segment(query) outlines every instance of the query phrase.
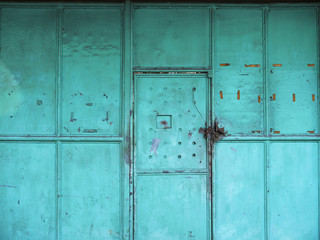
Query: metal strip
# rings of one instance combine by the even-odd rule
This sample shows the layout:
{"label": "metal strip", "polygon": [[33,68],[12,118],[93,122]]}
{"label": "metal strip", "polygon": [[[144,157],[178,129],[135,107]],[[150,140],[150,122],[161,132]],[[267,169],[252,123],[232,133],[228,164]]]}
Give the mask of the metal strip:
{"label": "metal strip", "polygon": [[268,136],[270,135],[269,128],[269,88],[268,90],[269,85],[268,84],[267,73],[268,65],[267,67],[268,62],[268,58],[267,53],[268,55],[267,48],[267,34],[268,28],[267,30],[268,14],[268,8],[264,8],[263,11],[263,84],[264,82],[263,90],[264,98],[263,96],[264,106],[264,117],[263,121],[264,127],[264,134]]}
{"label": "metal strip", "polygon": [[120,137],[105,137],[85,136],[67,136],[63,137],[51,136],[29,136],[31,137],[25,136],[20,136],[22,137],[15,136],[11,136],[13,137],[0,137],[0,141],[6,142],[9,141],[22,141],[29,142],[33,141],[42,142],[62,141],[77,142],[86,142],[84,141],[91,142],[122,142],[124,138]]}
{"label": "metal strip", "polygon": [[61,223],[62,205],[62,198],[60,198],[60,196],[62,193],[62,159],[61,142],[59,141],[57,142],[56,143],[56,157],[57,155],[56,164],[56,217],[57,215],[56,224],[56,230],[57,228],[56,235],[56,239],[62,239],[62,227]]}
{"label": "metal strip", "polygon": [[[216,118],[215,113],[215,91],[214,84],[216,77],[216,67],[217,69],[216,62],[216,8],[213,6],[211,10],[211,19],[212,25],[211,29],[212,29],[211,35],[212,43],[211,41],[212,49],[212,67],[213,71],[211,80],[212,84],[211,95],[211,114],[212,118],[211,121],[212,121]],[[215,156],[215,144],[213,144],[211,151],[212,151],[211,158],[211,212],[211,238],[213,239],[215,238],[216,222],[216,196],[215,187],[216,183],[215,178],[216,161]],[[213,124],[212,122],[211,125]]]}
{"label": "metal strip", "polygon": [[[121,230],[123,239],[133,239],[133,217],[132,213],[133,199],[132,191],[133,193],[133,186],[132,159],[132,152],[133,148],[132,141],[132,98],[131,71],[132,67],[131,60],[131,4],[129,0],[126,0],[124,7],[123,14],[123,29],[122,50],[123,54],[122,56],[123,60],[122,61],[123,65],[122,67],[123,77],[122,75],[123,87],[122,92],[124,97],[122,103],[122,116],[123,118],[122,123],[123,132],[122,130],[123,142],[123,146],[122,150],[123,152],[122,177],[122,191],[123,195],[122,200],[122,204],[123,208],[122,213],[122,218],[123,226]],[[126,198],[129,201],[125,201]],[[127,233],[127,228],[129,230]]]}
{"label": "metal strip", "polygon": [[269,156],[269,141],[266,141],[264,144],[264,239],[268,239],[268,228],[269,224],[268,223],[268,191],[268,174]]}

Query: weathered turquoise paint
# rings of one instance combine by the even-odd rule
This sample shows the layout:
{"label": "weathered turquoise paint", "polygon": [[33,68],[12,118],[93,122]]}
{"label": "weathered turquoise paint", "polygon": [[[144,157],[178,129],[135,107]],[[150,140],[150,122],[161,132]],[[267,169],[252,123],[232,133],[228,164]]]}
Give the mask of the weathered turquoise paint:
{"label": "weathered turquoise paint", "polygon": [[216,144],[215,162],[215,166],[214,170],[215,174],[215,227],[216,239],[264,239],[264,215],[265,211],[264,206],[264,142],[229,142]]}
{"label": "weathered turquoise paint", "polygon": [[207,68],[211,66],[210,49],[211,51],[210,36],[210,8],[157,8],[138,8],[133,10],[133,45],[134,49],[133,54],[134,67],[143,69],[148,68],[158,68],[162,69],[175,68]]}
{"label": "weathered turquoise paint", "polygon": [[210,80],[204,75],[193,75],[181,74],[175,75],[165,74],[145,75],[135,75],[135,147],[135,162],[134,166],[135,174],[135,237],[139,239],[210,239],[210,224],[211,220],[210,213],[210,197],[207,193],[211,191],[210,174],[210,162],[207,157],[207,144],[202,134],[198,133],[198,129],[204,126],[208,120]]}
{"label": "weathered turquoise paint", "polygon": [[[318,105],[317,102],[312,100],[312,94],[317,95],[317,34],[317,26],[314,24],[317,20],[317,15],[315,9],[282,10],[272,9],[269,14],[268,23],[268,43],[267,74],[269,85],[269,95],[276,94],[276,100],[270,102],[270,132],[278,131],[282,134],[306,135],[310,131],[316,133],[318,132],[318,119],[316,114]],[[278,64],[282,64],[282,67],[274,67],[273,64]],[[295,94],[296,101],[293,103],[293,94]],[[299,112],[304,113],[296,116]]]}
{"label": "weathered turquoise paint", "polygon": [[[262,68],[263,56],[262,32],[263,26],[262,9],[217,9],[215,19],[216,19],[215,32],[217,39],[215,45],[216,53],[215,66],[216,72],[214,80],[215,84],[215,114],[221,124],[226,127],[229,134],[246,134],[253,135],[252,131],[255,131],[254,135],[258,135],[263,134],[263,102],[265,98],[263,92],[263,66]],[[246,65],[259,65],[256,67],[246,67]],[[261,102],[258,101],[259,95],[261,96]],[[240,94],[238,100],[238,90]]]}
{"label": "weathered turquoise paint", "polygon": [[61,66],[62,70],[62,121],[61,132],[65,135],[89,135],[94,132],[98,135],[120,135],[121,113],[121,61],[122,30],[121,9],[119,8],[110,9],[64,9],[62,15],[62,62]]}
{"label": "weathered turquoise paint", "polygon": [[[211,4],[138,4],[127,1],[123,4],[1,4],[0,17],[0,239],[200,239],[319,239],[319,157],[320,153],[319,120],[319,5],[233,5]],[[211,147],[199,129],[211,126],[215,118],[225,130],[227,136]]]}
{"label": "weathered turquoise paint", "polygon": [[[1,95],[0,120],[1,118],[0,130],[2,135],[53,135],[55,132],[55,126],[56,122],[55,115],[55,88],[56,60],[57,47],[55,43],[56,37],[56,9],[18,9],[9,7],[1,9],[1,59],[0,63],[1,79]],[[28,121],[21,121],[27,117]]]}

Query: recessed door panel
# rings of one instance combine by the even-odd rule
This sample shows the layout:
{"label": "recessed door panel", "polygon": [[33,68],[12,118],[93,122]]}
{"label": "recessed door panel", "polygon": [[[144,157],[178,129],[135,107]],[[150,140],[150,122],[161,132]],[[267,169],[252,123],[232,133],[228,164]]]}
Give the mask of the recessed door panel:
{"label": "recessed door panel", "polygon": [[135,125],[137,130],[135,139],[137,147],[136,158],[137,159],[136,166],[137,170],[173,170],[196,169],[205,169],[207,165],[206,154],[206,141],[202,134],[199,133],[199,129],[206,126],[207,122],[207,114],[208,106],[207,102],[208,90],[208,79],[204,76],[192,76],[186,77],[181,74],[178,76],[157,76],[155,75],[143,76],[136,78],[136,93],[135,97],[136,105],[136,118]]}
{"label": "recessed door panel", "polygon": [[141,176],[137,177],[136,196],[137,196],[135,205],[136,209],[135,226],[135,239],[144,240],[148,240],[152,239],[156,240],[201,239],[208,239],[208,234],[207,232],[209,212],[207,208],[206,195],[206,175],[169,175],[163,176],[159,175],[157,176]]}
{"label": "recessed door panel", "polygon": [[135,170],[134,196],[135,206],[134,214],[135,238],[141,240],[153,239],[157,240],[168,239],[210,239],[211,205],[210,201],[211,187],[210,161],[207,155],[207,141],[198,129],[207,127],[209,106],[208,95],[210,88],[209,79],[203,74],[159,74],[149,75],[145,74],[135,77]]}

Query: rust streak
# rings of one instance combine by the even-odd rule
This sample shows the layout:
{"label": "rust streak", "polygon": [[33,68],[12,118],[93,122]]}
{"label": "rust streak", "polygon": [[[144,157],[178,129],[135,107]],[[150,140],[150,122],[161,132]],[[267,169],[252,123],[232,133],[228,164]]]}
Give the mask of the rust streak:
{"label": "rust streak", "polygon": [[223,93],[224,92],[220,91],[220,99],[223,99]]}
{"label": "rust streak", "polygon": [[295,102],[296,101],[295,94],[293,94],[293,102]]}
{"label": "rust streak", "polygon": [[274,131],[274,134],[280,134],[280,131]]}
{"label": "rust streak", "polygon": [[260,64],[247,64],[249,65],[245,64],[245,67],[260,67]]}
{"label": "rust streak", "polygon": [[273,101],[277,100],[276,99],[276,95],[274,93],[272,97]]}
{"label": "rust streak", "polygon": [[314,67],[316,65],[314,64],[307,64],[308,67]]}
{"label": "rust streak", "polygon": [[252,133],[260,133],[262,131],[258,130],[253,130]]}
{"label": "rust streak", "polygon": [[307,131],[308,133],[313,134],[316,132],[314,131]]}
{"label": "rust streak", "polygon": [[237,100],[240,100],[240,90],[238,90],[237,95]]}
{"label": "rust streak", "polygon": [[312,101],[315,101],[315,94],[312,94]]}
{"label": "rust streak", "polygon": [[261,100],[261,95],[258,95],[258,101],[260,104]]}
{"label": "rust streak", "polygon": [[221,63],[220,66],[230,66],[230,63]]}
{"label": "rust streak", "polygon": [[282,64],[273,64],[273,67],[282,67]]}

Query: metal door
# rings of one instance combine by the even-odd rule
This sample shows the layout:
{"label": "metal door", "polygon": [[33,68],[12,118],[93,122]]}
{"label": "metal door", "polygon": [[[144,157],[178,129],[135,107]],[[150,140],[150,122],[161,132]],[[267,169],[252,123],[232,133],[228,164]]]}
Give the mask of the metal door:
{"label": "metal door", "polygon": [[211,162],[207,152],[208,145],[206,140],[199,129],[205,126],[210,119],[209,113],[210,108],[209,95],[211,85],[208,77],[204,74],[143,74],[135,76],[135,87],[134,100],[135,104],[134,125],[135,131],[134,176],[135,180],[134,195],[134,237],[139,240],[156,239],[210,239],[210,215],[211,176],[210,171]]}

